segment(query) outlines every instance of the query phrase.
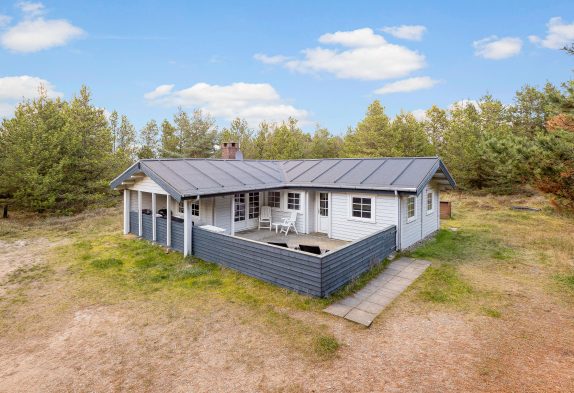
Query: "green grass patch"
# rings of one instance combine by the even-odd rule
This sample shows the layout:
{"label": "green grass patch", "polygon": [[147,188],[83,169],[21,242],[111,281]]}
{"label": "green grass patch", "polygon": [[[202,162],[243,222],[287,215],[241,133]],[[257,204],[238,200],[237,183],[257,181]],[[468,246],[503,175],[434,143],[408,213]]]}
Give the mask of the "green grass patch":
{"label": "green grass patch", "polygon": [[455,303],[472,294],[472,287],[460,278],[456,269],[454,266],[444,264],[437,267],[432,266],[427,269],[419,281],[419,295],[423,300],[436,303]]}
{"label": "green grass patch", "polygon": [[499,310],[493,308],[483,307],[482,312],[486,315],[493,318],[499,318],[503,315],[502,314]]}
{"label": "green grass patch", "polygon": [[334,336],[326,335],[319,335],[315,340],[314,346],[315,354],[322,359],[328,359],[333,357],[341,346]]}
{"label": "green grass patch", "polygon": [[554,277],[558,284],[563,288],[574,293],[574,274],[559,274]]}
{"label": "green grass patch", "polygon": [[501,260],[505,260],[512,259],[515,255],[515,251],[511,248],[504,245],[498,240],[490,237],[486,229],[474,229],[460,229],[455,231],[444,229],[439,230],[435,237],[408,254],[415,258],[437,260],[443,262],[460,262],[490,258]]}
{"label": "green grass patch", "polygon": [[[109,268],[116,267],[123,265],[123,261],[119,259],[115,258],[105,258],[103,259],[96,259],[91,261],[90,263],[94,268],[101,269],[105,269]],[[85,260],[86,260],[90,258],[88,254],[85,254],[80,257]]]}

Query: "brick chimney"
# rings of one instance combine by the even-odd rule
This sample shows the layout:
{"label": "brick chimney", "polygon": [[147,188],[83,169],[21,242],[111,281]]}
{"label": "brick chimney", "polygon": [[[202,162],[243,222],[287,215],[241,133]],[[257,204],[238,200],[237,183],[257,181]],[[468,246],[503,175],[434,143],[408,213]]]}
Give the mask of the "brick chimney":
{"label": "brick chimney", "polygon": [[222,158],[225,159],[233,159],[233,160],[237,158],[237,154],[239,151],[239,144],[236,142],[223,142],[222,145],[221,149],[222,153]]}

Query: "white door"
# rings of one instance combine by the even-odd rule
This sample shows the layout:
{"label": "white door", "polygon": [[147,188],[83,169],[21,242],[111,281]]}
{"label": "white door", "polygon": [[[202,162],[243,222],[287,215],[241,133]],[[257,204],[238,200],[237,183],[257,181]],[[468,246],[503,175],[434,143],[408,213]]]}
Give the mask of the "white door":
{"label": "white door", "polygon": [[329,216],[330,212],[329,199],[329,193],[323,192],[319,192],[317,200],[318,200],[317,232],[329,234],[329,224],[330,223]]}

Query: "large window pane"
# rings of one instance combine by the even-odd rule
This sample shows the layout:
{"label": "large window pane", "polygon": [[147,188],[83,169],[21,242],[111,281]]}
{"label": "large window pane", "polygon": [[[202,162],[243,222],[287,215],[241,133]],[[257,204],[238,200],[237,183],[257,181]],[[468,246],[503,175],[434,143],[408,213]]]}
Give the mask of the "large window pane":
{"label": "large window pane", "polygon": [[245,220],[245,208],[246,210],[245,201],[245,194],[235,194],[234,199],[235,197],[235,208],[234,221],[236,222]]}
{"label": "large window pane", "polygon": [[300,193],[288,193],[287,208],[290,210],[300,210]]}
{"label": "large window pane", "polygon": [[249,217],[250,219],[259,217],[259,193],[257,192],[255,193],[249,193]]}

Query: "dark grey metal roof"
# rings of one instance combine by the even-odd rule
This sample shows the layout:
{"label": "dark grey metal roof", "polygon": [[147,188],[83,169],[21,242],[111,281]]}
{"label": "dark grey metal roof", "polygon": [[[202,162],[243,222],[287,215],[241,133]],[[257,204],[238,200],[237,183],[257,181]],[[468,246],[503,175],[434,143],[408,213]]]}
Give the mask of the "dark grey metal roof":
{"label": "dark grey metal roof", "polygon": [[279,188],[317,188],[420,193],[426,184],[433,178],[442,185],[453,187],[457,186],[439,157],[419,157],[409,158],[386,158],[315,159],[278,161],[256,160],[188,159],[155,159],[139,161],[111,182],[112,188],[124,188],[136,176],[143,173],[151,178],[177,200],[203,195],[212,195]]}

